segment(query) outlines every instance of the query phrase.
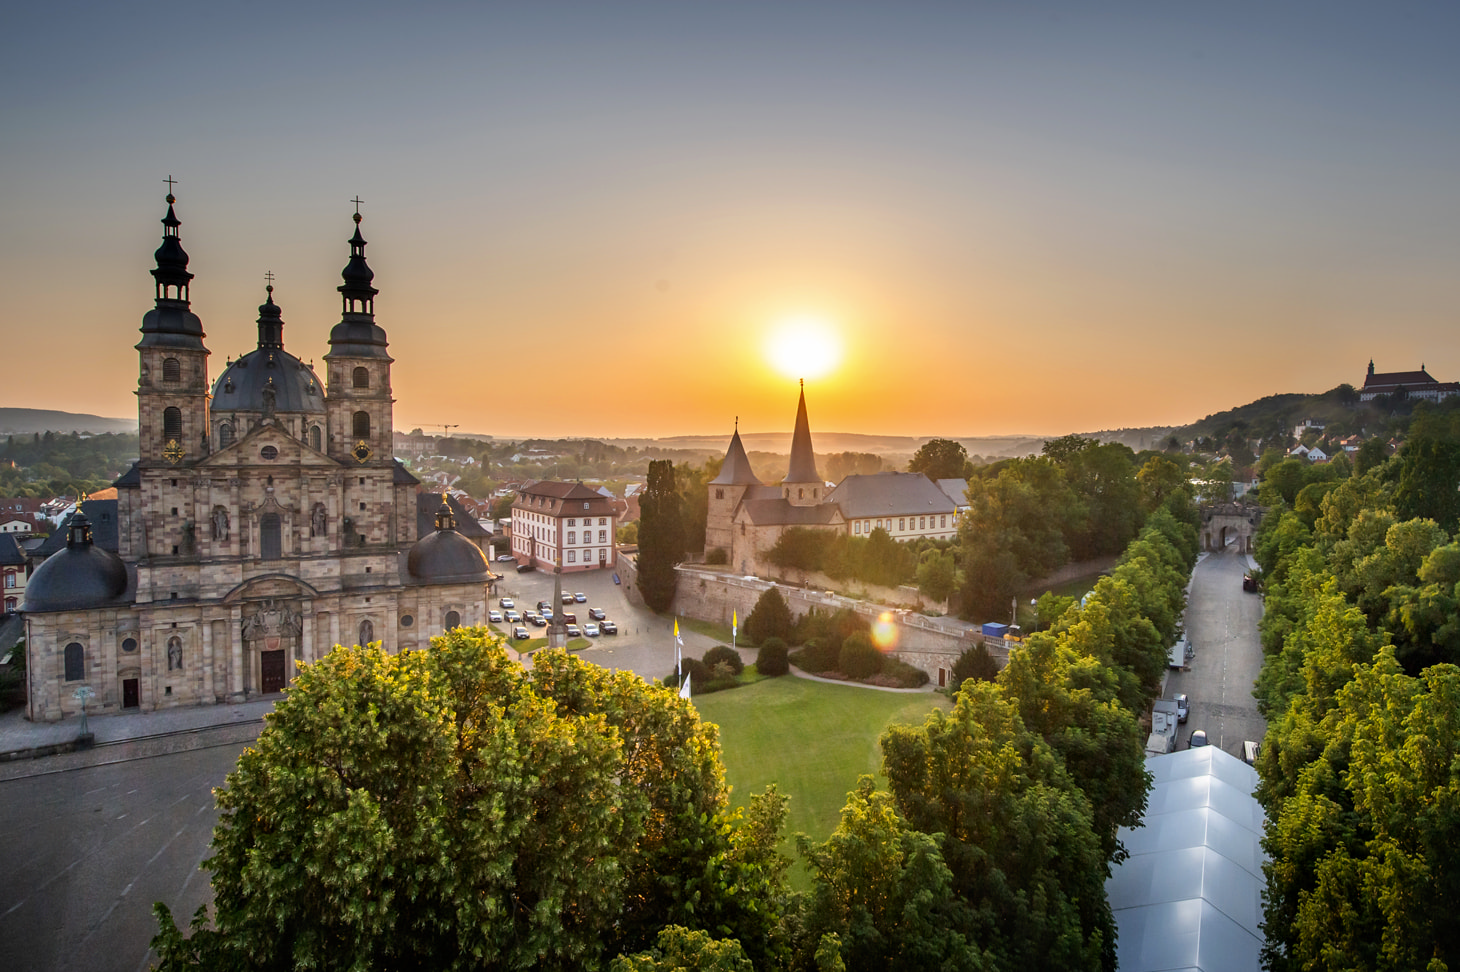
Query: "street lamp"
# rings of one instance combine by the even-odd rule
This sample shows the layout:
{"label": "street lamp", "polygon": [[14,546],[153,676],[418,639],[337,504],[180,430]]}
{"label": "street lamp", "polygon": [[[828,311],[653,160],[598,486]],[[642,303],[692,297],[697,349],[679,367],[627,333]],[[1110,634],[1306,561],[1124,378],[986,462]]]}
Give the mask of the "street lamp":
{"label": "street lamp", "polygon": [[1039,629],[1039,615],[1037,603],[1037,599],[1031,598],[1030,603],[1034,610],[1035,621],[1034,630],[1036,633]]}

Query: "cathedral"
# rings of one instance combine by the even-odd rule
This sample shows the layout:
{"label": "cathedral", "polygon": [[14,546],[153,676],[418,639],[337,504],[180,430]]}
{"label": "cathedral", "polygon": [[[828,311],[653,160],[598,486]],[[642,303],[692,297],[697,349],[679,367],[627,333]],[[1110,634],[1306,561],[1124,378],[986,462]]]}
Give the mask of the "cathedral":
{"label": "cathedral", "polygon": [[66,525],[66,547],[40,564],[25,591],[29,719],[54,721],[77,713],[138,710],[239,701],[282,691],[299,663],[313,661],[338,644],[381,642],[390,651],[426,646],[429,637],[459,625],[485,623],[489,564],[479,548],[457,532],[451,508],[443,503],[430,533],[417,536],[417,480],[392,457],[391,363],[386,332],[374,319],[375,287],[357,212],[341,287],[342,317],[330,332],[324,379],[284,347],[284,320],[270,284],[259,311],[257,348],[227,364],[210,386],[203,322],[190,310],[188,256],[183,248],[171,193],[154,271],[156,304],[142,319],[137,390],[140,444],[138,461],[116,483],[116,550],[100,547],[81,505]]}

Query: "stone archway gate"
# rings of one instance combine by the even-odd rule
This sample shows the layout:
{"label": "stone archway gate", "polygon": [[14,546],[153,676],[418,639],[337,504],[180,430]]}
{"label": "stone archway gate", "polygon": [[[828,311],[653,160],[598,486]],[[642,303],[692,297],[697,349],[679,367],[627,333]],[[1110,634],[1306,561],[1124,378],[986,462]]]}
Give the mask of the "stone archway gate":
{"label": "stone archway gate", "polygon": [[1253,553],[1253,538],[1267,509],[1256,504],[1228,503],[1202,507],[1201,512],[1201,546],[1203,551],[1222,551],[1229,543],[1235,543],[1238,553]]}

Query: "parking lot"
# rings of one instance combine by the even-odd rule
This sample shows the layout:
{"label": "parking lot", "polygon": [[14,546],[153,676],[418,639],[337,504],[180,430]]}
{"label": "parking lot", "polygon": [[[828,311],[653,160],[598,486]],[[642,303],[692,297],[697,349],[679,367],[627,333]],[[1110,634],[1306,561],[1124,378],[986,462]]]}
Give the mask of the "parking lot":
{"label": "parking lot", "polygon": [[1210,743],[1241,759],[1244,741],[1261,741],[1267,728],[1251,692],[1263,660],[1257,626],[1261,613],[1261,597],[1243,591],[1242,580],[1249,568],[1246,556],[1230,549],[1206,556],[1193,573],[1186,617],[1186,633],[1197,650],[1186,671],[1169,671],[1162,697],[1171,698],[1177,693],[1186,693],[1190,700],[1190,714],[1178,737],[1178,749],[1186,749],[1191,731],[1204,728]]}
{"label": "parking lot", "polygon": [[[590,639],[594,645],[577,653],[583,658],[605,668],[632,671],[648,679],[662,678],[674,668],[673,618],[660,618],[647,609],[631,604],[609,569],[561,575],[563,593],[581,592],[587,595],[587,602],[561,609],[576,614],[579,627],[589,620],[588,608],[601,608],[618,627],[619,633]],[[489,606],[496,609],[500,597],[512,598],[518,611],[533,609],[540,600],[553,600],[554,576],[545,570],[517,574],[508,564],[502,564],[506,571]],[[680,626],[686,656],[699,657],[718,642]],[[530,635],[536,639],[545,636],[546,629],[527,625]],[[505,623],[495,626],[508,634],[513,625]]]}

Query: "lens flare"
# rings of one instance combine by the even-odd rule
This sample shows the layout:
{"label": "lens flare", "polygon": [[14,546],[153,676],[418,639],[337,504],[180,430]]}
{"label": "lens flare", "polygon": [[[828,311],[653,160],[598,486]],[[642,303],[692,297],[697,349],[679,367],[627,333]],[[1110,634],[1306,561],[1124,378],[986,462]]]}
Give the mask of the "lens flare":
{"label": "lens flare", "polygon": [[896,650],[899,637],[899,631],[891,612],[882,612],[872,625],[871,634],[871,639],[878,649],[883,652],[890,652]]}

